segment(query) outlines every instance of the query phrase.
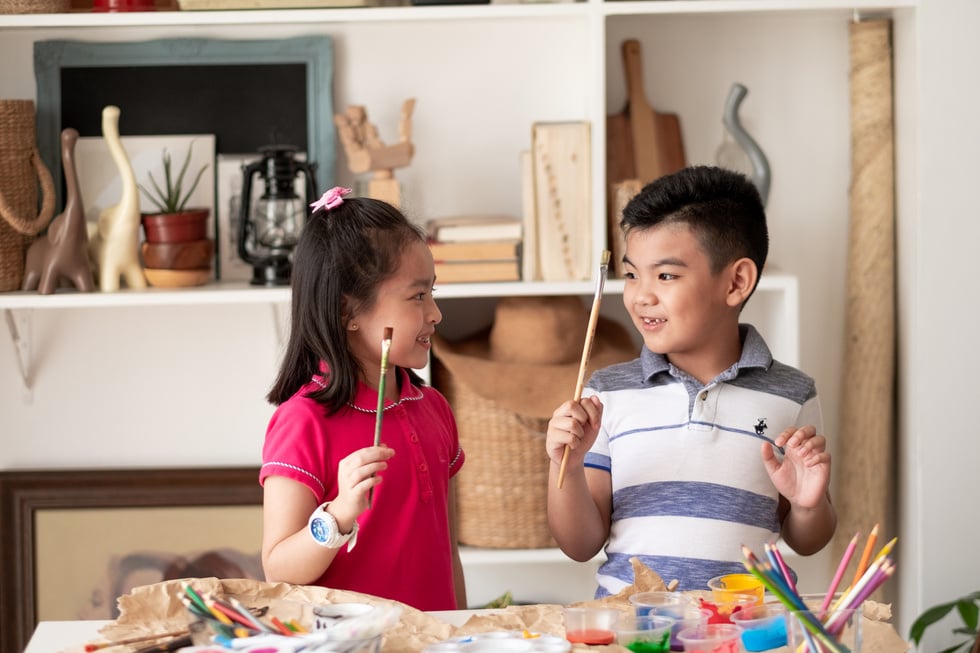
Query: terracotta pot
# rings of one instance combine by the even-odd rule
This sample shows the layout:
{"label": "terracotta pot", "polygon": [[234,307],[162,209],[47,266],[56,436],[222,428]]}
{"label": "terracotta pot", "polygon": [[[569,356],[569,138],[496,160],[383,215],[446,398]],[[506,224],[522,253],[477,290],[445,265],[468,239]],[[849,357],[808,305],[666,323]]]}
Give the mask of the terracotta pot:
{"label": "terracotta pot", "polygon": [[143,242],[141,249],[144,266],[148,268],[161,269],[200,269],[209,267],[214,253],[214,242],[210,239],[182,242],[158,243]]}
{"label": "terracotta pot", "polygon": [[141,219],[147,242],[152,243],[178,243],[203,240],[207,239],[207,224],[209,213],[209,209],[188,209],[179,213],[172,213],[144,214]]}

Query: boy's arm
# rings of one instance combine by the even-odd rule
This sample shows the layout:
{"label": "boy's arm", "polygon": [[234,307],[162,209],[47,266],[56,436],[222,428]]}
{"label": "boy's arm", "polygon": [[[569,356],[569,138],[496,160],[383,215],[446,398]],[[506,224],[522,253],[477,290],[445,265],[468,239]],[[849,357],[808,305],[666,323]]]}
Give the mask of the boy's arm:
{"label": "boy's arm", "polygon": [[567,467],[562,489],[557,488],[559,465],[552,462],[549,473],[547,517],[550,530],[561,550],[572,559],[581,562],[588,561],[600,551],[609,536],[611,511],[611,478],[608,472],[596,469],[587,469],[580,465]]}
{"label": "boy's arm", "polygon": [[[561,549],[574,560],[583,561],[591,559],[604,545],[610,529],[611,503],[611,479],[609,473],[601,470],[584,468],[584,457],[596,439],[601,421],[602,407],[598,397],[593,396],[577,401],[566,402],[556,410],[549,422],[546,440],[546,447],[550,462],[549,471],[547,516],[550,531]],[[562,487],[558,489],[558,481],[565,446],[570,448]]]}
{"label": "boy's arm", "polygon": [[830,499],[829,493],[825,493],[823,500],[815,508],[805,508],[791,505],[783,496],[780,500],[781,506],[785,504],[787,512],[782,522],[781,534],[785,542],[796,552],[802,555],[810,555],[819,551],[830,541],[836,529],[837,518],[835,510]]}

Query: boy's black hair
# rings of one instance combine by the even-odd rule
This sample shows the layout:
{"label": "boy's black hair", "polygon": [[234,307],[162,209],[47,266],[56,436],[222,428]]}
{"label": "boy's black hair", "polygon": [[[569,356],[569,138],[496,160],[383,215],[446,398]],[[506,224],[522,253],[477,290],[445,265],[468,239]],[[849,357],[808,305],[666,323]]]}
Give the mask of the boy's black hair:
{"label": "boy's black hair", "polygon": [[[395,272],[405,246],[414,241],[425,242],[425,232],[388,203],[368,198],[350,198],[331,210],[316,210],[304,227],[295,250],[292,271],[291,326],[288,344],[278,375],[267,397],[272,404],[280,405],[321,372],[321,360],[330,368],[328,386],[307,395],[326,407],[327,415],[337,412],[355,397],[362,370],[347,346],[347,323],[350,316],[372,307],[377,299],[377,287]],[[412,384],[421,386],[424,381],[416,374],[408,369]]]}
{"label": "boy's black hair", "polygon": [[769,239],[763,202],[755,185],[744,175],[724,168],[707,166],[693,166],[659,178],[646,186],[626,205],[620,225],[626,235],[633,230],[642,231],[659,225],[681,223],[689,226],[709,260],[713,274],[718,274],[727,264],[746,256],[754,262],[760,275],[767,259]]}

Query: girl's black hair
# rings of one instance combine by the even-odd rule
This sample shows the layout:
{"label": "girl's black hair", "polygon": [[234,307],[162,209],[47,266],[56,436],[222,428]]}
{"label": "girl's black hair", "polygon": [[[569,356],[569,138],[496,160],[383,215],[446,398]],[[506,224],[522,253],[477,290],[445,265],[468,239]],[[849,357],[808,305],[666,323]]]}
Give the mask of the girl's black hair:
{"label": "girl's black hair", "polygon": [[[278,375],[266,398],[276,406],[286,401],[315,376],[321,374],[321,361],[325,362],[329,370],[327,386],[307,395],[326,408],[327,414],[334,414],[355,398],[362,371],[347,345],[347,322],[352,315],[371,308],[376,300],[378,286],[395,272],[402,252],[409,243],[425,240],[425,232],[408,220],[398,209],[382,201],[366,198],[349,198],[333,209],[315,211],[304,227],[294,253],[292,273],[291,326],[288,344]],[[423,385],[423,380],[409,369],[412,385]]]}

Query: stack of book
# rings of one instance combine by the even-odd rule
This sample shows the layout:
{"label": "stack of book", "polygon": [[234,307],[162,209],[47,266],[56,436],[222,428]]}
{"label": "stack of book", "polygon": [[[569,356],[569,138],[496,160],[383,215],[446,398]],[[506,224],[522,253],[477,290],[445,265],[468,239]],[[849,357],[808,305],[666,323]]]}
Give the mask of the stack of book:
{"label": "stack of book", "polygon": [[429,238],[429,244],[435,263],[436,283],[517,281],[521,279],[521,255],[522,221],[516,217],[504,215],[484,215],[440,218],[429,220],[426,225]]}

